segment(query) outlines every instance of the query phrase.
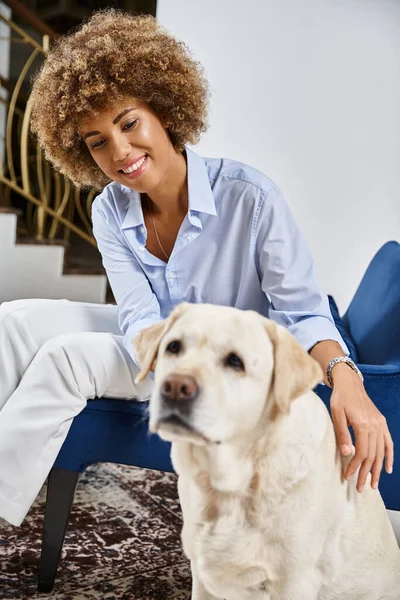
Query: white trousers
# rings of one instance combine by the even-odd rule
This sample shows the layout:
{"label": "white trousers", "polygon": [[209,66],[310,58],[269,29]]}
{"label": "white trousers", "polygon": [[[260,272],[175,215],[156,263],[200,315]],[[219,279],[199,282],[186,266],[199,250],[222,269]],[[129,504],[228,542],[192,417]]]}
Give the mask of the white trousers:
{"label": "white trousers", "polygon": [[31,299],[7,302],[0,305],[0,517],[17,527],[21,524],[46,479],[70,428],[73,418],[85,408],[87,399],[98,397],[145,400],[150,397],[152,382],[149,378],[141,384],[133,383],[138,369],[123,345],[121,332],[118,327],[116,306],[73,302],[66,300]]}

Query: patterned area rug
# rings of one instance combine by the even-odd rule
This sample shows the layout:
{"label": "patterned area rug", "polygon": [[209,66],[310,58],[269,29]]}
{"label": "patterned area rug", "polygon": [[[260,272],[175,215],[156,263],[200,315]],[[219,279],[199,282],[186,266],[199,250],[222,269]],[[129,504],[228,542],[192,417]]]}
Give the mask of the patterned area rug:
{"label": "patterned area rug", "polygon": [[[191,585],[190,565],[182,553],[180,538],[182,519],[177,494],[175,475],[107,463],[93,466],[82,475],[79,482],[54,589],[50,595],[38,594],[36,590],[46,490],[44,486],[21,527],[16,529],[0,519],[0,600],[95,600],[189,600]],[[388,512],[400,542],[400,513]]]}
{"label": "patterned area rug", "polygon": [[50,595],[38,594],[36,590],[46,490],[44,486],[21,527],[15,528],[0,520],[0,600],[43,600],[48,597],[57,600],[189,600],[191,581],[190,566],[181,549],[180,535],[182,520],[174,475],[108,463],[93,466],[82,475],[78,485],[54,589]]}

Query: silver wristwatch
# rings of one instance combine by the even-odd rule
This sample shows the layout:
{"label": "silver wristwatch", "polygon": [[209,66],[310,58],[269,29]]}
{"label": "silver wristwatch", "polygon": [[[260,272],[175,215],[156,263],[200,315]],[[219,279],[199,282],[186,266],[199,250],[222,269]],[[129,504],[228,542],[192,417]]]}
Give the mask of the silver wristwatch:
{"label": "silver wristwatch", "polygon": [[362,381],[364,380],[363,375],[354,362],[351,358],[343,356],[337,357],[330,361],[327,367],[326,374],[329,384],[333,389],[333,383],[331,375],[332,370],[335,365],[339,363],[346,363],[354,371],[359,375]]}

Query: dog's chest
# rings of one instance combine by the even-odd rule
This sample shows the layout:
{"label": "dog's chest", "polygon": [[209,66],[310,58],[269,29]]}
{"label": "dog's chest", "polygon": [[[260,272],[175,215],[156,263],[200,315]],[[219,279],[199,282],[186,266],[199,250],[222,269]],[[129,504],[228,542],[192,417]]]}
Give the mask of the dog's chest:
{"label": "dog's chest", "polygon": [[274,526],[271,522],[271,534],[266,528],[262,531],[252,523],[251,515],[245,510],[239,501],[231,502],[227,501],[219,504],[218,508],[219,512],[218,517],[208,522],[197,523],[194,528],[194,559],[201,577],[208,589],[213,591],[217,597],[226,597],[233,598],[232,593],[253,589],[255,594],[254,598],[267,598],[266,592],[270,581],[275,579],[279,569],[280,555],[280,549],[272,531]]}

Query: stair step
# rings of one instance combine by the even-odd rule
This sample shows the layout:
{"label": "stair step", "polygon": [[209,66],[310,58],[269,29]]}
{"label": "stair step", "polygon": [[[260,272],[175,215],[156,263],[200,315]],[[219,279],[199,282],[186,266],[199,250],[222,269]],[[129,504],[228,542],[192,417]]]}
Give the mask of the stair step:
{"label": "stair step", "polygon": [[94,267],[89,266],[81,267],[68,266],[63,269],[63,274],[68,275],[105,275],[105,269],[101,267],[92,266]]}
{"label": "stair step", "polygon": [[38,240],[34,238],[22,237],[16,241],[16,234],[17,222],[20,211],[1,208],[0,213],[0,302],[24,298],[64,298],[74,301],[105,303],[107,296],[107,280],[104,269],[99,261],[99,252],[94,246],[85,251],[82,246],[66,266],[65,259],[66,252],[70,250],[70,243],[60,239],[52,240]]}
{"label": "stair step", "polygon": [[25,237],[20,237],[16,240],[16,244],[35,245],[57,246],[61,246],[65,248],[65,249],[69,248],[69,243],[63,240],[57,239],[52,240],[48,239],[39,240],[35,238],[30,238],[23,236]]}
{"label": "stair step", "polygon": [[23,211],[20,209],[15,208],[11,207],[6,207],[0,206],[0,213],[9,214],[14,214],[18,216],[19,217],[23,215]]}

